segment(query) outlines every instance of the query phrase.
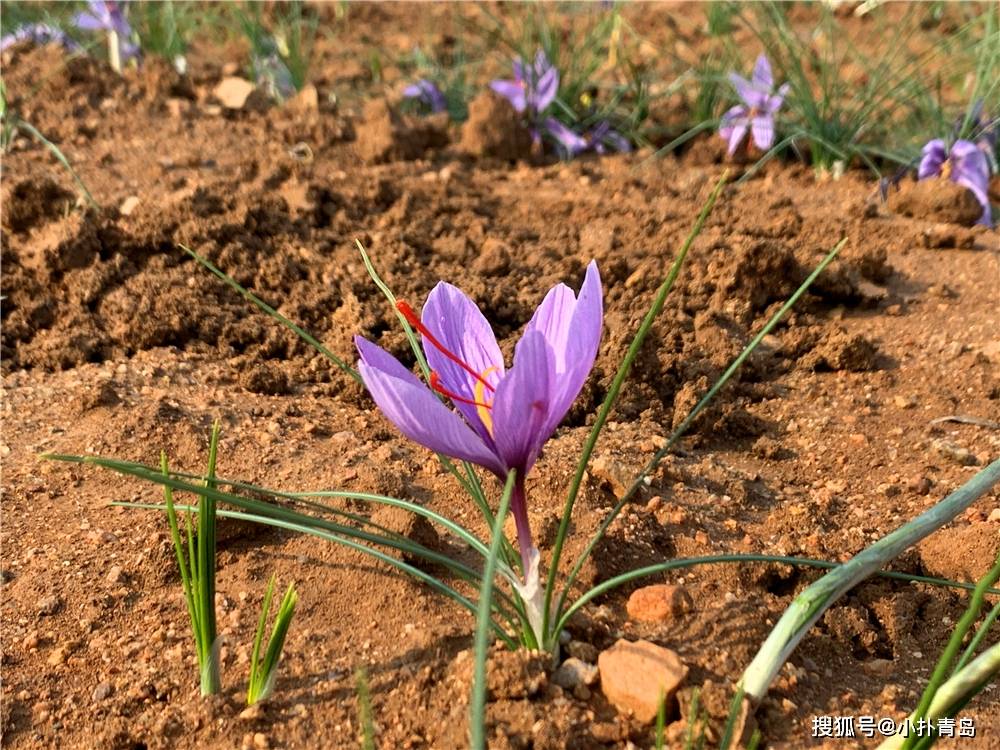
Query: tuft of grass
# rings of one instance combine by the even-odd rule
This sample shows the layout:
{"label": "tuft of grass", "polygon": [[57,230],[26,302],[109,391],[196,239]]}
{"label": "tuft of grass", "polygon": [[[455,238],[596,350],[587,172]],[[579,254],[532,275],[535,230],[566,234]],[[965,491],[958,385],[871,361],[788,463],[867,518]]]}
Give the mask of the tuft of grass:
{"label": "tuft of grass", "polygon": [[[190,509],[186,517],[186,541],[182,541],[176,514],[172,488],[164,484],[163,489],[166,510],[192,628],[200,674],[201,692],[202,696],[219,693],[221,687],[215,605],[216,546],[216,501],[209,491],[201,495],[198,507],[198,533],[195,541]],[[214,490],[220,426],[216,421],[211,434],[208,463],[204,486],[206,490]],[[161,452],[161,474],[166,477],[170,475],[166,454]]]}
{"label": "tuft of grass", "polygon": [[273,14],[273,30],[269,30],[264,18],[260,4],[251,3],[249,12],[237,7],[233,10],[243,33],[251,46],[250,77],[259,84],[265,86],[272,97],[279,101],[289,98],[304,87],[308,80],[308,73],[319,21],[313,14],[305,14],[301,0],[276,5]]}
{"label": "tuft of grass", "polygon": [[273,690],[277,672],[277,668],[298,599],[294,584],[290,584],[279,606],[263,660],[260,662],[260,650],[275,584],[276,576],[272,575],[265,593],[261,614],[256,631],[250,663],[250,674],[247,697],[247,704],[252,705],[267,698]]}
{"label": "tuft of grass", "polygon": [[130,19],[144,53],[162,57],[182,72],[186,69],[185,54],[191,39],[199,29],[216,27],[222,21],[221,16],[211,4],[200,4],[186,0],[159,0],[154,2],[135,2],[129,4]]}

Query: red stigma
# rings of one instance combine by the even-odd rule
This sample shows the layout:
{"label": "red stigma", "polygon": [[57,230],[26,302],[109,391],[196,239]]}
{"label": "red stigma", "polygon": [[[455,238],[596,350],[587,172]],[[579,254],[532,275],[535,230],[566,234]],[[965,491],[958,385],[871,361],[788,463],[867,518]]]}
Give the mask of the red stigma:
{"label": "red stigma", "polygon": [[490,404],[483,403],[463,397],[447,389],[441,384],[439,375],[436,371],[432,371],[430,377],[430,385],[431,389],[455,402],[459,402],[488,409],[492,408]]}
{"label": "red stigma", "polygon": [[[459,357],[444,346],[422,323],[408,303],[399,299],[396,303],[397,310],[402,314],[409,324],[413,328],[423,335],[431,344],[449,359],[461,367],[492,392],[496,390],[485,378]],[[457,397],[435,387],[436,372],[431,375],[431,388],[451,398],[475,405],[486,406],[477,402]]]}

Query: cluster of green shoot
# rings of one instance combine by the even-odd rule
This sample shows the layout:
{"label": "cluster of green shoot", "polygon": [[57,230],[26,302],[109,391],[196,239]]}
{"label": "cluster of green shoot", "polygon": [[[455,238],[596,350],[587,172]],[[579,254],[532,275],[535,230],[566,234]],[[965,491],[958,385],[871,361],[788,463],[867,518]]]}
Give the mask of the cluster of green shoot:
{"label": "cluster of green shoot", "polygon": [[[519,592],[508,574],[515,554],[502,531],[514,483],[510,476],[496,512],[491,508],[474,467],[438,457],[483,516],[491,535],[483,540],[458,523],[409,499],[339,489],[291,493],[218,477],[213,469],[217,434],[213,436],[208,474],[201,476],[136,463],[91,456],[50,456],[57,459],[95,465],[164,486],[166,506],[127,504],[137,508],[158,508],[173,516],[171,491],[186,491],[201,497],[198,507],[185,509],[199,514],[199,524],[212,524],[216,514],[310,535],[358,551],[416,579],[475,616],[475,667],[470,699],[470,739],[473,749],[485,748],[488,734],[486,675],[487,654],[494,639],[512,648],[541,647],[558,659],[558,643],[570,617],[593,600],[629,582],[693,566],[728,563],[772,562],[833,569],[797,596],[736,685],[731,715],[720,746],[728,749],[737,741],[735,720],[746,702],[756,705],[809,628],[844,593],[872,575],[975,590],[967,613],[958,626],[915,714],[925,716],[954,716],[1000,669],[1000,645],[974,655],[997,615],[1000,605],[991,612],[956,662],[957,652],[978,617],[983,600],[1000,573],[1000,563],[978,586],[881,570],[889,561],[924,537],[949,522],[1000,479],[1000,461],[994,462],[941,502],[843,564],[777,555],[720,555],[670,560],[630,571],[600,583],[571,601],[571,592],[582,567],[615,520],[689,426],[844,246],[846,239],[837,244],[782,307],[766,323],[637,476],[566,572],[560,565],[561,551],[571,528],[572,513],[589,460],[635,360],[726,180],[724,176],[706,203],[644,317],[598,411],[576,467],[549,560],[544,592],[546,620],[540,642],[525,635],[531,631]],[[367,516],[322,503],[327,498],[402,508],[431,522],[464,542],[483,562],[474,567],[376,524]],[[190,529],[185,584],[205,687],[211,681],[215,634],[208,596],[213,571],[207,546],[214,535],[210,525],[198,537],[199,549],[194,562]],[[307,333],[205,259],[185,247],[188,253],[247,299],[307,341],[350,376],[358,379],[356,371]],[[266,691],[277,655],[294,606],[291,588],[272,638],[263,667],[255,666],[265,616],[259,626],[251,683]],[[369,256],[358,244],[365,266],[393,310],[395,298],[376,272]],[[704,722],[696,708],[690,714],[692,747],[703,741]],[[176,519],[170,521],[182,571],[186,568]],[[407,560],[422,560],[447,574],[434,575]],[[401,315],[400,321],[417,353],[420,345]]]}
{"label": "cluster of green shoot", "polygon": [[[201,494],[196,508],[186,507],[186,538],[182,538],[171,486],[163,484],[164,502],[189,615],[199,668],[201,695],[217,694],[221,690],[220,643],[217,635],[215,605],[216,583],[216,543],[217,499],[208,492]],[[267,698],[272,692],[283,647],[295,610],[297,599],[294,584],[290,584],[279,606],[265,652],[261,659],[261,648],[276,581],[272,574],[265,593],[251,654],[247,696],[247,704],[252,705]],[[216,465],[220,430],[217,422],[211,433],[207,471],[203,490],[215,489]],[[164,477],[171,476],[166,455],[161,454],[161,471]],[[198,527],[195,535],[191,517],[192,511],[198,514]]]}

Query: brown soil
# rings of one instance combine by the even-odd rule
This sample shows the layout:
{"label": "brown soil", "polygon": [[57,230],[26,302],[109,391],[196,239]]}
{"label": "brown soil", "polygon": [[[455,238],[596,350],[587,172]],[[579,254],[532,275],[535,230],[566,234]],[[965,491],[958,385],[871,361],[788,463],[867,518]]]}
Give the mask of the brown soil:
{"label": "brown soil", "polygon": [[[5,160],[3,237],[4,501],[3,548],[3,739],[10,748],[357,747],[360,735],[354,671],[367,669],[380,748],[465,746],[473,621],[466,611],[365,557],[314,539],[224,521],[220,534],[218,597],[226,693],[211,701],[198,698],[194,656],[166,521],[160,514],[108,507],[111,500],[158,501],[156,488],[97,470],[39,461],[42,452],[93,453],[152,463],[166,449],[174,466],[200,472],[212,420],[223,423],[219,474],[288,490],[343,488],[414,498],[485,535],[476,511],[426,451],[400,438],[354,381],[183,255],[178,242],[196,249],[352,362],[352,335],[364,334],[410,363],[407,343],[353,248],[359,238],[396,294],[417,306],[440,278],[464,288],[494,323],[507,357],[535,305],[556,281],[578,286],[586,263],[596,257],[605,283],[605,333],[595,372],[528,482],[532,520],[545,554],[587,428],[660,281],[723,167],[713,139],[679,159],[650,160],[647,153],[556,163],[525,155],[522,136],[498,132],[496,104],[481,100],[465,130],[399,116],[384,102],[338,109],[325,94],[343,85],[370,99],[379,92],[357,72],[360,52],[323,47],[317,60],[319,96],[281,108],[221,109],[210,95],[223,73],[214,56],[195,53],[187,80],[154,63],[120,80],[95,60],[65,61],[57,50],[19,48],[5,58],[5,83],[23,115],[62,147],[104,210],[71,210],[73,184],[42,147],[22,138]],[[840,237],[848,245],[785,322],[764,343],[601,544],[581,579],[584,586],[665,559],[731,551],[845,559],[940,499],[1000,453],[1000,432],[986,425],[933,421],[954,414],[1000,422],[997,233],[889,213],[864,172],[819,184],[807,168],[774,162],[748,181],[725,189],[646,344],[601,441],[576,514],[566,557],[575,558],[620,491],[750,338]],[[756,716],[770,748],[810,747],[813,715],[904,715],[912,706],[968,597],[948,590],[881,579],[858,587],[817,624],[783,670]],[[591,663],[620,637],[644,638],[677,651],[690,670],[667,732],[677,748],[695,686],[717,727],[736,679],[785,607],[819,573],[773,565],[703,567],[649,582],[683,584],[694,606],[665,625],[630,621],[624,606],[631,588],[597,600],[572,622],[570,653]],[[545,659],[496,650],[490,677],[491,748],[650,747],[652,730],[616,713],[598,689],[570,693],[554,684]],[[973,581],[995,560],[1000,532],[997,490],[897,563],[897,569]],[[276,693],[257,716],[240,717],[248,654],[266,581],[272,572],[301,590]],[[1000,748],[1000,699],[988,688],[969,708],[979,738],[941,747]],[[457,541],[384,509],[378,522],[457,555]],[[415,15],[405,7],[370,6],[357,11],[383,31]],[[861,747],[861,741],[835,740],[826,747]]]}

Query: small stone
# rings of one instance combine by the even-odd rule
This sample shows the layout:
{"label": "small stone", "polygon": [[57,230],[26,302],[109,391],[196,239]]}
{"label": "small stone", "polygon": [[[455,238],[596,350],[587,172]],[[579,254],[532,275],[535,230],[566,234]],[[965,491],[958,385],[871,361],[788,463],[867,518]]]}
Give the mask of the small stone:
{"label": "small stone", "polygon": [[643,622],[665,622],[683,615],[690,611],[693,607],[693,599],[688,591],[682,586],[666,584],[659,584],[643,587],[632,592],[626,604],[627,612],[632,619]]}
{"label": "small stone", "polygon": [[114,692],[114,687],[112,683],[106,681],[101,683],[93,690],[92,697],[94,701],[102,701],[109,697]]}
{"label": "small stone", "polygon": [[617,499],[621,499],[631,483],[631,475],[619,461],[607,455],[602,455],[594,458],[590,467],[590,472],[592,476],[607,483]]}
{"label": "small stone", "polygon": [[926,476],[920,475],[916,475],[907,484],[908,489],[920,495],[926,495],[930,492],[932,485],[931,481]]}
{"label": "small stone", "polygon": [[259,750],[269,750],[270,746],[270,741],[267,735],[259,732],[254,734],[253,739],[253,747]]}
{"label": "small stone", "polygon": [[661,700],[669,703],[689,671],[676,653],[644,640],[633,642],[621,639],[599,655],[598,662],[602,690],[610,702],[621,712],[631,712],[639,723],[649,723],[655,718]]}
{"label": "small stone", "polygon": [[255,88],[255,84],[248,80],[234,76],[230,76],[223,79],[214,89],[213,94],[225,108],[237,110],[242,109]]}
{"label": "small stone", "polygon": [[260,719],[263,715],[262,705],[259,703],[255,703],[242,711],[239,715],[240,719],[247,722],[252,722]]}
{"label": "small stone", "polygon": [[987,519],[988,522],[993,523],[1000,523],[1000,508],[994,508],[990,513]]}
{"label": "small stone", "polygon": [[964,466],[974,466],[979,464],[978,458],[965,448],[951,441],[944,439],[935,439],[931,444],[932,449],[942,457]]}
{"label": "small stone", "polygon": [[106,578],[107,581],[112,584],[121,584],[125,582],[128,576],[124,572],[121,566],[115,565],[108,571]]}
{"label": "small stone", "polygon": [[51,652],[47,660],[48,665],[53,666],[58,666],[64,664],[70,652],[70,648],[67,646],[59,646]]}
{"label": "small stone", "polygon": [[140,200],[138,197],[133,195],[124,200],[119,208],[119,213],[123,216],[130,216],[139,204]]}
{"label": "small stone", "polygon": [[894,404],[899,408],[907,409],[915,407],[917,403],[915,398],[898,395],[893,398]]}
{"label": "small stone", "polygon": [[552,676],[552,682],[568,690],[573,690],[579,686],[592,685],[598,677],[598,668],[592,664],[584,662],[574,657],[570,657],[564,661]]}
{"label": "small stone", "polygon": [[63,600],[57,595],[51,595],[41,599],[38,603],[38,613],[41,615],[52,615],[56,613],[62,608]]}
{"label": "small stone", "polygon": [[596,662],[599,653],[597,648],[591,644],[584,641],[576,640],[570,640],[566,646],[566,650],[569,655],[583,662],[592,663]]}

